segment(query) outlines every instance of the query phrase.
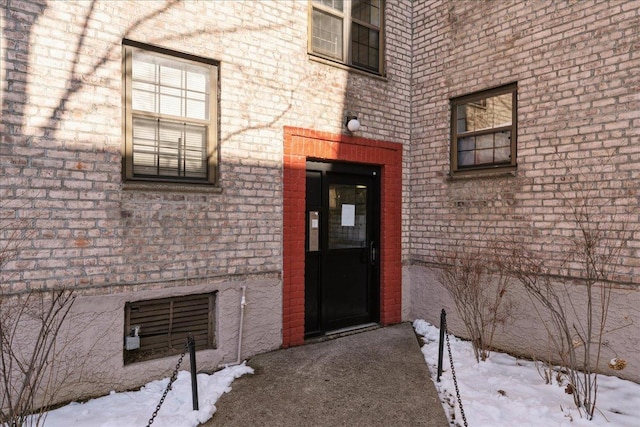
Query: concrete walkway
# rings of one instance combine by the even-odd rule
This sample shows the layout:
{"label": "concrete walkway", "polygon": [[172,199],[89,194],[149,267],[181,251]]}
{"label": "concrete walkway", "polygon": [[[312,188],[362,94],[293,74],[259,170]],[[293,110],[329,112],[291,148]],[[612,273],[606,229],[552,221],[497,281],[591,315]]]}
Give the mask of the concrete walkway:
{"label": "concrete walkway", "polygon": [[323,426],[422,426],[445,427],[449,425],[428,370],[412,327],[408,322],[398,325],[371,330],[320,342],[258,355],[248,361],[248,365],[255,369],[254,375],[246,375],[234,381],[231,392],[222,396],[217,403],[217,412],[204,426],[244,427],[259,426]]}

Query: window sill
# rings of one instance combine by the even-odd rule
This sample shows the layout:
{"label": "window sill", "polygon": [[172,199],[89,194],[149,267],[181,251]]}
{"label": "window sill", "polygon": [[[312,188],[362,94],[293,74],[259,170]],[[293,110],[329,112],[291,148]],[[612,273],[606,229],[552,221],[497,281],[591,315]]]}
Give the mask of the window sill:
{"label": "window sill", "polygon": [[216,186],[205,184],[179,183],[153,182],[130,181],[123,183],[123,190],[140,191],[167,192],[194,193],[205,193],[222,194],[222,188]]}
{"label": "window sill", "polygon": [[493,169],[482,169],[463,171],[450,172],[447,177],[447,181],[453,181],[470,179],[487,178],[495,178],[516,177],[517,173],[517,169],[515,165],[510,167],[504,167]]}
{"label": "window sill", "polygon": [[346,64],[328,59],[309,52],[308,54],[309,60],[334,67],[340,69],[358,74],[376,79],[381,81],[388,82],[386,75],[382,75],[373,71],[368,71],[347,65]]}

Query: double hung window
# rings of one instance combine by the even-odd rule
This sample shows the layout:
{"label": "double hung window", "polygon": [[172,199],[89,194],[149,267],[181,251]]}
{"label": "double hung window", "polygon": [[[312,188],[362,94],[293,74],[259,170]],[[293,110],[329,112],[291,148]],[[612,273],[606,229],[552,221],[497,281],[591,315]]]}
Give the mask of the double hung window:
{"label": "double hung window", "polygon": [[124,45],[125,115],[125,136],[124,167],[125,179],[135,180],[206,183],[215,183],[217,163],[217,109],[218,67],[216,62],[191,55],[178,53],[159,48],[126,41]]}
{"label": "double hung window", "polygon": [[375,73],[381,74],[383,66],[383,0],[310,0],[310,35],[309,50],[311,54]]}
{"label": "double hung window", "polygon": [[452,136],[451,147],[451,174],[460,174],[470,171],[503,169],[512,170],[516,167],[517,107],[517,84],[511,84],[505,86],[460,97],[451,100],[451,132]]}

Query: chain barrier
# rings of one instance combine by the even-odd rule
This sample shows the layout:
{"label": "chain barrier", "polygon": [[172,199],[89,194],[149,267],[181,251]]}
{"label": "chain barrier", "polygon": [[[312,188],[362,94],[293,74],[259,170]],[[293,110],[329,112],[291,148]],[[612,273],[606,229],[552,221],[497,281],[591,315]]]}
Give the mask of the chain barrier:
{"label": "chain barrier", "polygon": [[172,384],[176,381],[178,374],[179,369],[186,354],[188,350],[188,341],[185,345],[184,349],[179,358],[172,375],[166,388],[156,408],[148,422],[146,427],[150,427],[154,421],[163,403],[172,387]]}
{"label": "chain barrier", "polygon": [[453,379],[456,393],[457,400],[459,405],[462,418],[465,427],[468,427],[467,421],[465,415],[461,398],[458,385],[454,367],[453,359],[451,349],[449,337],[447,330],[446,317],[442,316],[441,319],[441,328],[443,328],[445,333],[447,347],[451,369]]}

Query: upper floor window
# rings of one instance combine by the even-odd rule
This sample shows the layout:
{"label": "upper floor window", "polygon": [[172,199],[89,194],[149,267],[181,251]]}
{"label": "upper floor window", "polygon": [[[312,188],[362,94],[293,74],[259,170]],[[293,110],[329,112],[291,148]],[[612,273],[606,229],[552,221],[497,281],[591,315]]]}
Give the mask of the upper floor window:
{"label": "upper floor window", "polygon": [[451,132],[452,136],[451,149],[451,172],[455,174],[470,171],[504,169],[512,170],[516,167],[517,113],[517,84],[511,84],[505,86],[451,99]]}
{"label": "upper floor window", "polygon": [[381,74],[383,69],[383,42],[382,38],[383,18],[383,0],[310,0],[310,34],[309,51],[313,54],[351,66]]}
{"label": "upper floor window", "polygon": [[217,174],[217,114],[218,64],[211,60],[125,40],[124,44],[125,128],[124,171],[125,179],[136,180],[205,183],[215,183]]}

